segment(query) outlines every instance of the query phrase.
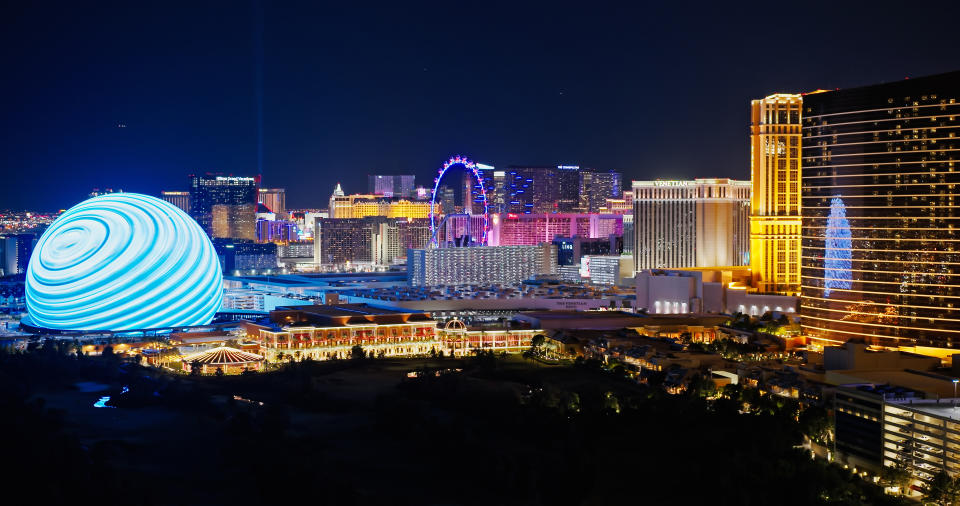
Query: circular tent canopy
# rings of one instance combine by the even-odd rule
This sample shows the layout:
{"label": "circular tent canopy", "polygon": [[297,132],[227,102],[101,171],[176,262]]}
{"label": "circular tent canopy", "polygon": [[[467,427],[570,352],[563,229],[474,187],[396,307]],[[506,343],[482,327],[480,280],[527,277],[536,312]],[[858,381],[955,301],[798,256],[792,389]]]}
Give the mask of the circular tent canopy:
{"label": "circular tent canopy", "polygon": [[225,346],[221,346],[216,348],[184,357],[183,361],[191,364],[195,362],[208,367],[235,366],[241,366],[256,362],[262,361],[264,357],[256,354]]}

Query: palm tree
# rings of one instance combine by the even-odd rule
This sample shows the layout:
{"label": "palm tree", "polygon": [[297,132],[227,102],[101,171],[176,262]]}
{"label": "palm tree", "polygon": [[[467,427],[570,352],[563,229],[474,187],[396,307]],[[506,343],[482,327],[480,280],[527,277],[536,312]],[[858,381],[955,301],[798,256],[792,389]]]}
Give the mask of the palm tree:
{"label": "palm tree", "polygon": [[925,492],[924,499],[926,501],[941,505],[955,505],[960,497],[960,480],[954,479],[944,470],[940,470],[934,477]]}
{"label": "palm tree", "polygon": [[180,356],[179,349],[172,347],[168,348],[162,348],[159,352],[159,360],[161,364],[165,364],[170,362],[172,358],[173,359]]}
{"label": "palm tree", "polygon": [[885,483],[898,488],[901,495],[905,495],[913,478],[904,461],[900,460],[893,466],[885,466],[881,472],[881,477]]}
{"label": "palm tree", "polygon": [[[944,470],[940,470],[933,478],[925,491],[924,497],[924,501],[934,503],[940,505],[952,504],[951,492],[955,488],[953,480],[950,477]],[[955,491],[952,495],[956,497]]]}
{"label": "palm tree", "polygon": [[545,341],[544,336],[539,334],[534,336],[531,340],[531,347],[523,354],[524,358],[531,358],[536,357],[540,355],[540,349],[543,345]]}
{"label": "palm tree", "polygon": [[538,334],[532,337],[531,344],[533,348],[538,348],[542,346],[545,342],[545,338],[542,334]]}
{"label": "palm tree", "polygon": [[354,345],[351,349],[350,355],[351,359],[356,361],[363,360],[366,355],[363,349],[360,345]]}

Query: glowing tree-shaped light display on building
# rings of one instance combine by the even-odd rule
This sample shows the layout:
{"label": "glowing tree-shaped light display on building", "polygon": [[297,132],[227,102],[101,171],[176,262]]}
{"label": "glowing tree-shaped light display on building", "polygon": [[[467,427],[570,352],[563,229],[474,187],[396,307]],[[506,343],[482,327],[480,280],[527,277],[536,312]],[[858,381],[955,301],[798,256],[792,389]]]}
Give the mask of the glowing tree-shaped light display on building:
{"label": "glowing tree-shaped light display on building", "polygon": [[832,289],[848,289],[852,288],[851,269],[851,254],[852,246],[850,226],[846,216],[846,210],[845,205],[841,198],[836,197],[831,200],[830,211],[825,232],[824,279],[824,296],[829,297]]}

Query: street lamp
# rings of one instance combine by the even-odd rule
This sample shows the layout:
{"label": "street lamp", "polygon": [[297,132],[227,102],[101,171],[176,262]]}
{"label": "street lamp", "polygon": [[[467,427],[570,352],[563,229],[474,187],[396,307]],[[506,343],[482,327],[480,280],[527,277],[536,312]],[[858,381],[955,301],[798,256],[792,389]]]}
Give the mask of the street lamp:
{"label": "street lamp", "polygon": [[954,397],[953,401],[954,407],[956,407],[957,387],[958,383],[960,383],[960,379],[956,378],[955,377],[952,381],[954,388]]}

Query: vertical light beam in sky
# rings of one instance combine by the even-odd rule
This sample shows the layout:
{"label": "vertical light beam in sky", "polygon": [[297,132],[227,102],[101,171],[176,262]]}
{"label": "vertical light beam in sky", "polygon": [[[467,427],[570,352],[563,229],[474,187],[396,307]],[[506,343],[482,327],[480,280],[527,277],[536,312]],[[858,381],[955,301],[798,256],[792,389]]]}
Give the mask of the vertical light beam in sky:
{"label": "vertical light beam in sky", "polygon": [[264,27],[263,14],[263,8],[260,0],[252,0],[252,7],[254,22],[254,42],[253,46],[255,65],[255,92],[257,123],[257,168],[258,174],[262,176],[263,166],[263,70],[264,60],[263,37]]}

